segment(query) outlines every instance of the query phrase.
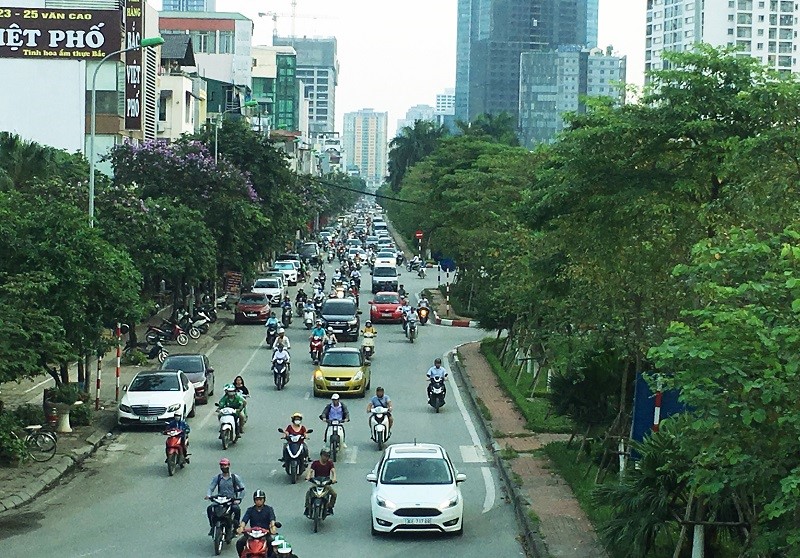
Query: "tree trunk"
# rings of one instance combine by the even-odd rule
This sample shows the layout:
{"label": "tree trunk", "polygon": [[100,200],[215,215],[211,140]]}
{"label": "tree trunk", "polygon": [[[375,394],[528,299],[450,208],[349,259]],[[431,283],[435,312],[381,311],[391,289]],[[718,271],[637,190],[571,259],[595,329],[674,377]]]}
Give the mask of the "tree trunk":
{"label": "tree trunk", "polygon": [[59,369],[61,381],[59,385],[65,385],[70,383],[69,374],[68,363],[62,361],[59,365]]}
{"label": "tree trunk", "polygon": [[62,385],[61,378],[58,371],[55,367],[44,366],[46,371],[53,379],[57,387]]}
{"label": "tree trunk", "polygon": [[84,393],[88,393],[91,382],[92,375],[91,371],[91,367],[90,356],[88,353],[85,358],[84,368],[85,372],[82,387]]}

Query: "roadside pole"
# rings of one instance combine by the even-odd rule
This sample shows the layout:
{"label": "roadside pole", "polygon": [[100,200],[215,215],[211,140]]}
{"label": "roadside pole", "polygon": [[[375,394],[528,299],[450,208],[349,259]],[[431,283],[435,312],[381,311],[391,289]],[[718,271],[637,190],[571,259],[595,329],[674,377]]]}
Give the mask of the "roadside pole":
{"label": "roadside pole", "polygon": [[101,384],[102,364],[103,356],[100,354],[98,354],[97,366],[96,385],[95,410],[99,410],[100,404],[100,392]]}
{"label": "roadside pole", "polygon": [[[115,331],[117,340],[116,358],[115,375],[115,401],[119,402],[120,382],[121,354],[121,323],[117,322]],[[99,375],[98,378],[99,381]]]}

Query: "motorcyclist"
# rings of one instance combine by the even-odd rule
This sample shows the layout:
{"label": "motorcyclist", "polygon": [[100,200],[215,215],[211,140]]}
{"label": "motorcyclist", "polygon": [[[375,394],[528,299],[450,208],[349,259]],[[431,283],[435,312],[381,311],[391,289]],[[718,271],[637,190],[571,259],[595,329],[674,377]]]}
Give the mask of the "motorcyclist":
{"label": "motorcyclist", "polygon": [[373,325],[371,321],[368,320],[365,322],[365,326],[363,330],[362,329],[362,334],[366,334],[377,335],[377,331]]}
{"label": "motorcyclist", "polygon": [[226,384],[224,387],[224,394],[218,403],[220,409],[228,407],[237,410],[238,426],[238,433],[243,435],[245,424],[247,419],[246,406],[247,403],[245,398],[237,392],[236,387],[232,384]]}
{"label": "motorcyclist", "polygon": [[[230,461],[226,458],[222,458],[219,462],[221,472],[213,477],[207,491],[206,500],[210,499],[216,491],[216,495],[225,496],[232,498],[239,499],[245,488],[244,484],[239,475],[230,472]],[[213,522],[212,515],[215,504],[212,504],[207,507],[207,514],[210,527],[209,536],[213,536]],[[241,512],[237,503],[232,506],[233,520],[233,524],[239,524]]]}
{"label": "motorcyclist", "polygon": [[300,287],[296,295],[295,299],[295,303],[298,308],[301,308],[308,299],[308,295],[307,295],[302,287]]}
{"label": "motorcyclist", "polygon": [[377,387],[375,394],[370,400],[367,407],[367,413],[371,414],[373,407],[382,407],[386,409],[389,422],[389,429],[392,429],[393,421],[392,413],[393,407],[392,402],[388,395],[386,395],[383,387]]}
{"label": "motorcyclist", "polygon": [[323,289],[326,281],[326,275],[324,271],[325,270],[321,270],[318,275],[318,278],[320,282]]}
{"label": "motorcyclist", "polygon": [[284,299],[283,300],[280,305],[280,308],[284,311],[288,310],[290,317],[293,309],[291,301],[288,295],[285,295]]}
{"label": "motorcyclist", "polygon": [[[406,326],[413,323],[415,326],[419,319],[419,317],[416,308],[412,307],[411,308],[406,315]],[[406,329],[407,332],[407,326]]]}
{"label": "motorcyclist", "polygon": [[430,308],[430,304],[428,299],[427,298],[423,293],[422,295],[418,302],[418,307],[421,308]]}
{"label": "motorcyclist", "polygon": [[337,340],[332,327],[327,327],[327,335],[323,338],[324,349],[322,350],[326,351],[330,348],[335,346],[337,344]]}
{"label": "motorcyclist", "polygon": [[407,328],[407,323],[408,315],[411,311],[411,307],[409,303],[407,298],[402,298],[400,308],[401,313],[403,318],[402,325],[403,331],[405,332]]}
{"label": "motorcyclist", "polygon": [[315,326],[311,331],[309,338],[310,340],[314,337],[318,337],[323,338],[326,336],[326,331],[323,325],[322,320],[317,319]]}
{"label": "motorcyclist", "polygon": [[427,391],[429,400],[431,396],[431,380],[435,379],[439,380],[439,379],[443,380],[448,377],[448,373],[447,369],[442,366],[442,359],[437,357],[434,361],[434,365],[427,371],[426,375],[428,383],[428,387]]}
{"label": "motorcyclist", "polygon": [[180,437],[183,454],[187,463],[189,463],[188,452],[188,435],[190,432],[190,428],[187,422],[183,420],[182,412],[180,409],[175,412],[171,421],[166,426],[164,432],[175,429],[182,431]]}
{"label": "motorcyclist", "polygon": [[401,284],[399,285],[398,294],[401,298],[401,299],[405,299],[406,298],[408,293],[406,291],[403,284]]}
{"label": "motorcyclist", "polygon": [[415,255],[409,263],[410,267],[413,269],[421,264],[420,263],[420,259],[418,255]]}
{"label": "motorcyclist", "polygon": [[[336,474],[334,462],[330,460],[330,453],[324,449],[320,451],[320,459],[312,462],[307,471],[306,476],[306,480],[310,480],[313,478],[329,478],[332,484],[336,484]],[[329,485],[328,515],[333,515],[335,503],[337,498],[336,492]],[[312,495],[312,491],[310,489],[306,494],[305,508],[304,515],[308,517],[310,512],[310,507]]]}
{"label": "motorcyclist", "polygon": [[[325,406],[319,417],[322,420],[328,422],[335,420],[342,422],[349,422],[349,412],[345,404],[340,401],[340,397],[338,393],[334,393],[331,397],[331,401]],[[344,441],[344,431],[342,428],[342,447],[346,448]],[[323,441],[327,443],[327,428],[326,430]]]}
{"label": "motorcyclist", "polygon": [[285,329],[281,326],[277,331],[277,335],[274,343],[273,344],[273,350],[277,350],[277,346],[281,343],[288,352],[291,348],[291,344],[288,338],[285,333]]}
{"label": "motorcyclist", "polygon": [[[283,440],[288,440],[289,435],[300,435],[304,437],[302,454],[303,458],[307,460],[309,456],[308,447],[305,440],[308,439],[307,428],[302,424],[303,416],[300,412],[296,412],[291,415],[289,425],[287,425],[282,436]],[[284,461],[286,456],[284,455],[279,461]]]}
{"label": "motorcyclist", "polygon": [[282,360],[286,363],[285,382],[287,384],[289,380],[290,362],[290,355],[282,343],[278,343],[273,353],[272,362],[274,367],[275,362]]}
{"label": "motorcyclist", "polygon": [[279,322],[274,311],[272,311],[270,316],[267,320],[264,326],[268,329],[273,326],[276,330],[279,326]]}
{"label": "motorcyclist", "polygon": [[[260,528],[268,531],[273,535],[277,533],[276,524],[276,517],[273,507],[265,505],[266,496],[264,491],[259,489],[254,492],[253,497],[254,506],[249,507],[242,518],[236,533],[241,534],[249,522],[249,528]],[[241,556],[246,544],[247,536],[243,536],[236,542],[237,556]]]}

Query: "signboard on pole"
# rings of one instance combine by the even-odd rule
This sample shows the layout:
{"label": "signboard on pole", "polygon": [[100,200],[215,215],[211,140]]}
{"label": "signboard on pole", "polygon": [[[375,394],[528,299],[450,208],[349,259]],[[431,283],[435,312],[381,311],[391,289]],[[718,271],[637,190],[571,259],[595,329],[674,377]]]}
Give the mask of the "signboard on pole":
{"label": "signboard on pole", "polygon": [[415,233],[415,237],[418,239],[422,239],[423,237],[423,231],[421,230],[417,230]]}
{"label": "signboard on pole", "polygon": [[55,60],[74,59],[101,59],[109,53],[120,49],[121,39],[121,23],[118,10],[35,9],[11,7],[0,7],[0,58],[47,58]]}
{"label": "signboard on pole", "polygon": [[[125,53],[126,58],[125,67],[125,130],[141,130],[142,126],[141,110],[142,106],[142,64],[143,50],[139,48]],[[144,13],[143,0],[127,0],[124,13],[125,21],[125,48],[137,47],[144,36]]]}

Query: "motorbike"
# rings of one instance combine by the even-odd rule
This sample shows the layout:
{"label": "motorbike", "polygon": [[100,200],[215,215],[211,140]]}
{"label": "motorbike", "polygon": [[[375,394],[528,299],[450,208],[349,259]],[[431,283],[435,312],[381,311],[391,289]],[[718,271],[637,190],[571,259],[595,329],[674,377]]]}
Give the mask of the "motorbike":
{"label": "motorbike", "polygon": [[370,360],[373,358],[375,351],[375,333],[363,333],[363,339],[361,349],[363,356],[364,360]]}
{"label": "motorbike", "polygon": [[446,390],[444,377],[434,377],[430,379],[428,394],[428,404],[432,406],[437,414],[439,410],[445,403]]}
{"label": "motorbike", "polygon": [[[284,445],[282,459],[284,469],[291,479],[292,484],[295,484],[307,467],[308,461],[304,451],[305,445],[304,446],[305,436],[297,434],[288,435]],[[278,432],[284,433],[283,428],[278,428]],[[312,433],[314,429],[308,429],[306,433]]]}
{"label": "motorbike", "polygon": [[179,345],[184,346],[188,344],[189,338],[181,327],[177,323],[173,322],[165,321],[160,328],[152,325],[148,326],[145,337],[148,344],[156,344],[157,341],[174,341]]}
{"label": "motorbike", "polygon": [[310,355],[314,363],[317,364],[321,361],[321,359],[323,352],[323,340],[321,337],[314,335],[310,341]]}
{"label": "motorbike", "polygon": [[182,430],[176,428],[165,431],[166,439],[166,461],[169,476],[173,476],[177,467],[184,468],[189,461],[181,440]]}
{"label": "motorbike", "polygon": [[284,327],[289,327],[292,321],[292,310],[290,306],[285,306],[282,310],[282,317],[281,319]]}
{"label": "motorbike", "polygon": [[238,504],[241,501],[227,496],[218,495],[210,497],[210,500],[214,505],[212,509],[212,539],[214,547],[215,555],[219,555],[223,547],[223,543],[230,544],[234,537],[237,526],[233,525],[233,506]]}
{"label": "motorbike", "polygon": [[383,449],[384,445],[391,435],[387,413],[388,409],[381,407],[373,407],[371,411],[370,422],[371,438],[378,446],[379,451]]}
{"label": "motorbike", "polygon": [[399,266],[404,264],[405,258],[404,254],[400,253],[399,252],[396,256],[396,265],[398,265]]}
{"label": "motorbike", "polygon": [[344,428],[342,423],[338,420],[328,420],[328,425],[326,430],[325,437],[328,441],[331,460],[335,462],[341,447],[342,440],[344,436]]}
{"label": "motorbike", "polygon": [[[255,558],[259,557],[274,556],[275,554],[271,547],[277,547],[282,541],[282,537],[278,535],[272,537],[269,530],[258,527],[245,528],[242,532],[247,538],[240,558]],[[276,528],[281,528],[282,524],[279,522],[275,522]]]}
{"label": "motorbike", "polygon": [[423,279],[426,277],[426,271],[425,266],[421,265],[419,268],[417,273],[418,277],[418,278]]}
{"label": "motorbike", "polygon": [[305,328],[308,330],[312,329],[316,318],[316,314],[313,308],[309,307],[303,310],[303,318]]}
{"label": "motorbike", "polygon": [[274,383],[277,390],[282,390],[284,386],[288,383],[289,378],[288,367],[288,362],[284,359],[278,359],[273,362],[272,367]]}
{"label": "motorbike", "polygon": [[236,442],[240,436],[240,432],[238,414],[236,409],[229,407],[224,407],[217,410],[219,425],[219,437],[222,443],[223,450],[227,450],[228,447]]}
{"label": "motorbike", "polygon": [[199,311],[196,311],[194,316],[190,316],[189,312],[184,309],[182,309],[177,312],[178,323],[188,334],[191,339],[198,339],[201,334],[207,333],[210,321],[208,317]]}
{"label": "motorbike", "polygon": [[328,263],[332,263],[335,258],[335,253],[332,251],[328,251],[327,256],[327,261]]}
{"label": "motorbike", "polygon": [[419,270],[421,266],[421,262],[418,260],[409,260],[406,264],[406,270],[409,272],[413,271],[417,271]]}
{"label": "motorbike", "polygon": [[298,317],[302,317],[304,309],[305,304],[305,300],[296,300],[295,305],[296,314]]}
{"label": "motorbike", "polygon": [[413,343],[418,334],[417,329],[417,320],[409,321],[408,320],[406,330],[406,335],[410,342]]}
{"label": "motorbike", "polygon": [[210,323],[215,323],[217,320],[217,315],[216,308],[209,304],[203,304],[197,307],[198,313],[203,312],[207,316]]}
{"label": "motorbike", "polygon": [[271,348],[274,344],[275,340],[277,336],[277,324],[268,324],[267,327],[267,332],[265,341],[266,341],[267,346]]}
{"label": "motorbike", "polygon": [[315,533],[317,532],[321,523],[328,515],[328,504],[330,496],[330,492],[329,488],[332,483],[331,479],[327,477],[315,477],[308,480],[313,484],[310,489],[311,495],[309,517],[313,522],[313,528]]}
{"label": "motorbike", "polygon": [[324,294],[318,294],[320,295],[315,295],[314,300],[314,305],[315,311],[316,313],[320,313],[322,309],[325,299],[325,298]]}
{"label": "motorbike", "polygon": [[424,325],[428,322],[430,310],[426,307],[420,307],[418,310],[419,319],[420,325]]}
{"label": "motorbike", "polygon": [[168,351],[164,346],[161,338],[157,338],[157,339],[151,348],[148,343],[131,344],[130,342],[126,344],[122,351],[122,355],[128,355],[134,351],[141,349],[145,349],[145,354],[148,360],[158,359],[159,362],[163,363],[169,355]]}

